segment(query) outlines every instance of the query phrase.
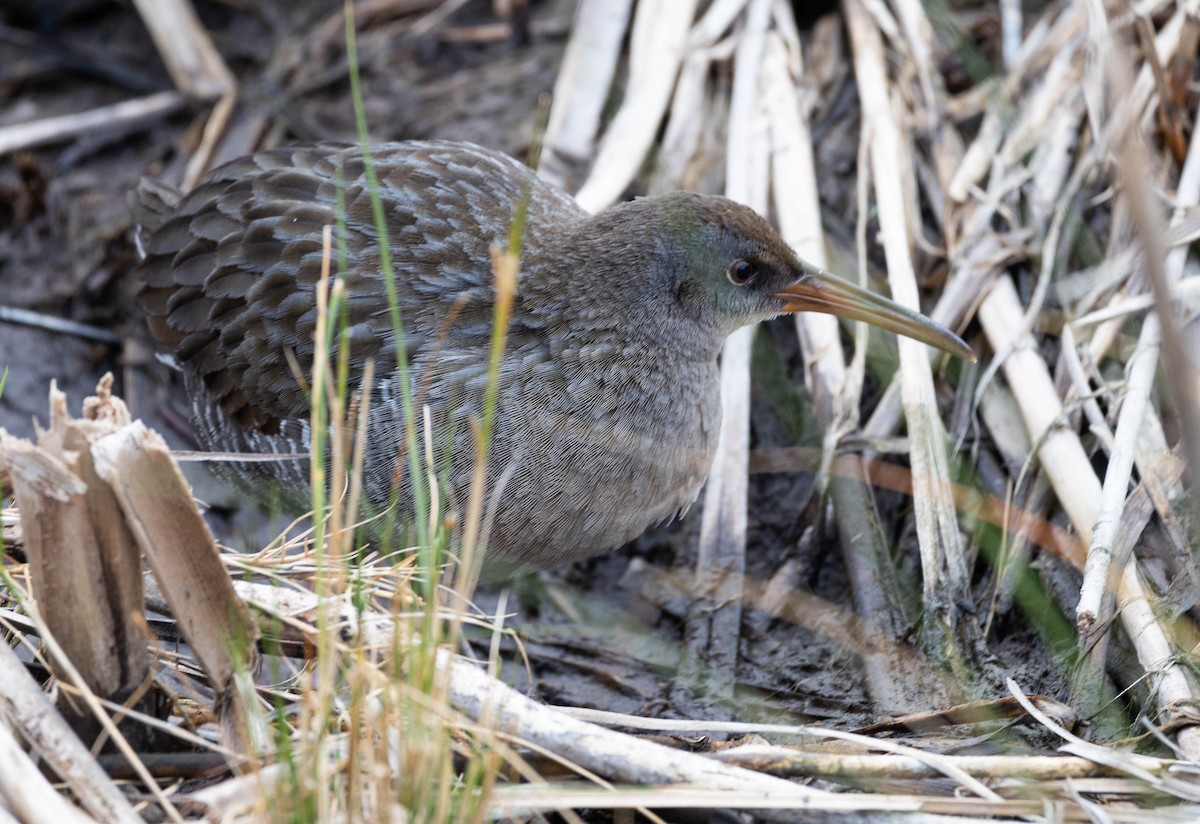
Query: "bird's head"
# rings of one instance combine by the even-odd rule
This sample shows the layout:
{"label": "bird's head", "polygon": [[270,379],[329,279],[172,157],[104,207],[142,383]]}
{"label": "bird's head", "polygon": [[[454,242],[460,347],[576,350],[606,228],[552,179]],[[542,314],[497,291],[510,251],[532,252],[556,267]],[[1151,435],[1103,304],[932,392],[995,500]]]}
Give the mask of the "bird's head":
{"label": "bird's head", "polygon": [[867,322],[974,361],[974,353],[957,335],[923,315],[856,286],[800,259],[766,221],[752,210],[726,198],[681,192],[646,200],[656,208],[658,271],[664,282],[656,286],[657,291],[668,290],[681,310],[700,324],[717,330],[722,338],[742,326],[789,312],[814,311]]}

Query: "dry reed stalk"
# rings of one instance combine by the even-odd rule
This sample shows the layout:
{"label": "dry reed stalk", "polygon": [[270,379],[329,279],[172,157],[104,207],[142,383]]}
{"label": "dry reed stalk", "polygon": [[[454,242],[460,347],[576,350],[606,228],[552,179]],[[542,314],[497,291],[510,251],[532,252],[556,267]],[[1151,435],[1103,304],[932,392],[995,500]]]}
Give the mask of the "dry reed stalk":
{"label": "dry reed stalk", "polygon": [[51,143],[68,140],[101,129],[114,129],[127,130],[137,125],[151,125],[183,107],[186,101],[178,92],[166,91],[86,111],[20,123],[0,128],[0,156]]}
{"label": "dry reed stalk", "polygon": [[[110,488],[97,476],[91,449],[94,443],[129,423],[129,414],[121,400],[110,398],[111,375],[98,387],[100,397],[85,405],[86,420],[73,420],[67,413],[65,395],[52,386],[50,394],[50,430],[39,430],[37,445],[0,430],[0,462],[9,467],[15,496],[22,510],[32,592],[48,629],[58,640],[89,691],[123,702],[146,683],[150,666],[143,623],[139,618],[143,603],[140,556]],[[72,724],[85,738],[94,738],[99,732],[87,708],[63,695],[63,711],[70,715]]]}
{"label": "dry reed stalk", "polygon": [[57,642],[53,635],[48,632],[35,604],[25,601],[23,607],[33,627],[37,630],[41,644],[48,656],[54,659],[62,673],[62,687],[73,687],[75,697],[82,700],[99,724],[103,732],[127,761],[161,807],[166,817],[181,824],[183,819],[141,761],[125,736],[119,731],[113,718],[106,713],[100,699],[89,689],[80,673],[76,670],[66,652]]}
{"label": "dry reed stalk", "polygon": [[[1014,232],[1007,235],[983,234],[962,244],[959,258],[951,261],[951,275],[929,316],[935,320],[951,328],[961,328],[975,310],[982,294],[1007,265],[1023,257],[1022,236],[1026,232]],[[863,427],[863,434],[869,437],[886,437],[897,431],[902,420],[901,382],[898,377],[890,384]],[[933,349],[926,353],[931,363],[940,362],[942,355]],[[991,211],[985,208],[980,210],[990,216]],[[976,213],[973,218],[982,217]]]}
{"label": "dry reed stalk", "polygon": [[[913,498],[922,563],[927,642],[950,662],[964,660],[964,653],[957,649],[956,633],[968,629],[958,614],[958,603],[969,596],[969,577],[950,487],[946,434],[938,412],[927,350],[920,343],[900,338],[901,394],[909,432],[914,488]],[[910,249],[913,216],[905,193],[912,191],[911,152],[906,152],[888,83],[882,37],[874,19],[857,0],[850,0],[844,7],[855,55],[855,68],[864,119],[864,141],[869,145],[871,172],[892,293],[896,302],[919,311],[920,307]]]}
{"label": "dry reed stalk", "polygon": [[[772,196],[782,236],[801,258],[822,269],[827,265],[811,136],[806,113],[801,110],[800,99],[812,97],[811,90],[804,95],[796,80],[805,74],[800,50],[790,50],[781,37],[775,36],[769,42],[763,65],[766,107],[771,116],[772,160]],[[806,377],[814,400],[817,418],[828,429],[839,430],[855,402],[847,403],[843,397],[846,369],[840,341],[840,325],[834,316],[817,313],[799,313],[795,315],[797,333],[807,357]]]}
{"label": "dry reed stalk", "polygon": [[1065,399],[1068,405],[1075,405],[1081,408],[1088,423],[1090,432],[1095,435],[1101,448],[1107,453],[1111,453],[1114,445],[1114,434],[1100,407],[1097,395],[1092,392],[1089,375],[1086,373],[1073,332],[1069,324],[1063,327],[1061,338],[1062,347],[1060,356],[1071,382],[1071,386]]}
{"label": "dry reed stalk", "polygon": [[1081,646],[1088,648],[1091,633],[1110,611],[1101,607],[1102,596],[1111,590],[1110,569],[1113,557],[1113,545],[1126,503],[1126,494],[1132,473],[1136,447],[1144,421],[1157,360],[1158,328],[1151,315],[1144,322],[1137,350],[1130,359],[1128,367],[1129,377],[1125,399],[1122,405],[1115,435],[1112,439],[1109,460],[1102,487],[1101,497],[1076,611],[1076,620],[1083,639]]}
{"label": "dry reed stalk", "polygon": [[[949,186],[950,197],[964,206],[954,224],[947,225],[947,247],[974,257],[992,214],[1025,173],[1031,175],[1032,226],[1040,232],[1049,227],[1038,288],[1019,322],[1010,314],[1006,321],[1029,330],[1045,296],[1059,255],[1058,243],[1069,205],[1074,202],[1086,177],[1097,169],[1100,158],[1094,148],[1078,157],[1073,173],[1068,173],[1074,135],[1089,125],[1109,146],[1113,123],[1101,115],[1106,92],[1094,82],[1104,72],[1093,70],[1081,85],[1087,61],[1083,46],[1110,27],[1096,3],[1065,7],[1053,24],[1033,29],[1003,83],[1004,92],[989,110],[978,135]],[[1149,410],[1135,403],[1126,412],[1131,422],[1141,416],[1142,424],[1127,432],[1125,437],[1146,445],[1145,473],[1163,510],[1180,500],[1181,488],[1161,480],[1169,475],[1165,440],[1154,435],[1162,428]],[[1071,453],[1073,470],[1056,469],[1058,490],[1075,524],[1090,523],[1088,499],[1094,502],[1101,496],[1098,482],[1078,480],[1080,471],[1094,478],[1082,451],[1059,433],[1050,433],[1046,441],[1058,442]],[[1037,392],[1024,385],[1019,391],[1045,466],[1059,461],[1060,448],[1041,440],[1061,413],[1048,379]],[[1028,384],[1031,370],[1043,368],[1035,352],[1012,354],[996,341],[994,312],[986,304],[980,314],[1001,360],[1016,358],[1026,366],[1006,367],[1011,380]],[[1109,464],[1113,474],[1104,542],[1111,543],[1125,486],[1120,480],[1130,447],[1123,443],[1115,464]],[[1144,64],[1128,100],[1137,111],[1147,110],[1151,91],[1163,86],[1152,60]],[[1160,32],[1156,41],[1158,61],[1165,63],[1183,39],[1180,28],[1186,12],[1180,9]],[[1034,93],[1023,100],[1007,126],[1004,106],[1013,108],[1022,77],[1034,77],[1037,70],[1042,72]],[[987,191],[976,206],[967,202],[972,185],[992,171]],[[1103,352],[1116,336],[1115,321],[1090,341]],[[1037,41],[1058,42],[1062,48],[1039,50],[1052,58],[1043,71],[1034,68],[1046,60],[1029,47]],[[1113,240],[1128,243],[1129,219],[1118,214]],[[1162,515],[1178,546],[1183,546],[1182,534],[1173,515]],[[1144,656],[1146,661],[1161,661],[1168,648],[1152,644]],[[1094,403],[1087,410],[1093,423],[1102,430],[1107,426]],[[1087,363],[1073,363],[1068,356],[1066,362],[1080,383]],[[1101,68],[1110,62],[1101,51],[1092,50],[1093,60]],[[872,423],[887,421],[889,410],[882,403]],[[1092,605],[1103,586],[1091,583],[1088,603]],[[1006,256],[993,256],[992,271],[1002,271]],[[1144,365],[1135,385],[1144,388],[1150,367]],[[955,241],[952,231],[957,224],[967,230],[961,241]],[[1075,478],[1075,489],[1067,491],[1068,478]],[[1011,296],[1010,286],[998,291]],[[1099,356],[1093,349],[1090,363]],[[1187,692],[1174,694],[1181,701]]]}
{"label": "dry reed stalk", "polygon": [[591,155],[599,129],[601,117],[619,61],[621,47],[631,14],[632,0],[582,0],[576,12],[576,17],[555,83],[538,172],[545,179],[561,184],[566,182],[570,169]]}
{"label": "dry reed stalk", "polygon": [[702,16],[692,28],[687,41],[689,48],[701,48],[711,46],[721,37],[726,34],[748,5],[751,0],[716,0],[707,8]]}
{"label": "dry reed stalk", "polygon": [[[50,766],[71,791],[86,812],[99,821],[121,824],[137,824],[142,821],[117,787],[101,768],[31,676],[14,651],[5,644],[0,644],[0,682],[5,686],[0,692],[0,715],[5,723],[0,729],[9,728],[19,733],[40,759]],[[13,780],[20,781],[20,772],[12,774]]]}
{"label": "dry reed stalk", "polygon": [[[706,487],[696,568],[696,601],[687,621],[688,648],[701,654],[717,695],[731,696],[736,676],[741,629],[742,580],[745,570],[750,412],[750,361],[754,329],[742,328],[725,340],[720,367],[722,418],[719,440]],[[745,22],[734,57],[734,73],[726,157],[726,196],[762,211],[765,207],[765,161],[767,149],[760,129],[759,76],[770,13],[770,0],[749,0]]]}
{"label": "dry reed stalk", "polygon": [[[97,396],[84,401],[84,420],[74,420],[67,414],[65,397],[51,386],[51,429],[39,432],[38,446],[0,430],[0,459],[8,468],[13,489],[24,508],[25,540],[34,600],[23,605],[42,639],[42,647],[60,682],[60,707],[72,727],[90,743],[111,740],[145,781],[151,780],[128,739],[102,709],[97,694],[139,707],[145,705],[150,663],[142,618],[140,557],[115,502],[96,465],[94,446],[130,424],[126,406],[110,394],[112,375],[101,380]],[[94,778],[94,772],[65,763],[74,748],[48,736],[67,722],[40,724],[31,716],[38,704],[21,708],[30,740],[49,747],[59,744],[49,756],[75,782]],[[110,805],[102,789],[81,787],[93,807]],[[179,816],[155,785],[152,790],[173,820]],[[144,743],[145,727],[128,725],[135,742]],[[21,685],[14,684],[13,691],[20,695]]]}
{"label": "dry reed stalk", "polygon": [[666,111],[682,60],[689,24],[694,15],[697,0],[642,0],[635,12],[630,40],[629,77],[625,98],[602,139],[591,174],[576,195],[581,206],[590,211],[599,211],[615,201],[638,172],[653,142],[656,131]]}
{"label": "dry reed stalk", "polygon": [[689,784],[714,788],[754,790],[766,797],[789,798],[793,804],[806,804],[817,792],[779,779],[734,768],[727,768],[703,757],[643,741],[565,716],[531,700],[490,677],[475,665],[443,651],[439,656],[439,665],[449,673],[450,697],[454,706],[472,719],[494,712],[496,728],[517,739],[533,742],[590,771],[620,781],[645,784]]}
{"label": "dry reed stalk", "polygon": [[730,37],[718,43],[702,46],[688,53],[684,60],[671,102],[666,126],[661,143],[658,160],[648,185],[651,194],[661,194],[680,188],[694,188],[712,167],[719,167],[724,159],[716,157],[718,140],[708,140],[711,146],[705,145],[712,131],[724,131],[723,98],[710,86],[709,77],[713,64],[727,60],[731,57],[737,44],[736,38]]}
{"label": "dry reed stalk", "polygon": [[[441,650],[438,655],[438,668],[446,674],[450,698],[455,707],[476,721],[495,714],[495,728],[517,738],[530,741],[587,770],[626,781],[649,783],[697,783],[709,786],[755,787],[772,794],[784,793],[798,800],[808,797],[810,790],[739,769],[731,772],[704,758],[624,736],[565,716],[522,695],[493,678],[476,665]],[[329,610],[329,617],[323,621],[337,627],[339,636],[349,643],[385,653],[395,648],[396,620],[382,613],[360,614],[346,598],[319,599],[310,593],[295,593],[281,596],[279,590],[265,585],[240,582],[237,587],[261,609],[285,620],[284,628],[291,627],[307,637],[314,637],[319,614]],[[269,632],[269,621],[262,629]]]}
{"label": "dry reed stalk", "polygon": [[[694,805],[718,804],[743,808],[794,809],[798,803],[808,810],[902,810],[915,808],[945,814],[1027,815],[1020,801],[1004,801],[989,795],[988,808],[963,799],[947,807],[927,796],[835,795],[817,793],[774,779],[715,771],[710,761],[615,733],[597,731],[582,720],[668,731],[729,730],[779,731],[820,736],[846,736],[818,728],[639,719],[585,711],[570,712],[577,718],[565,719],[562,712],[535,704],[490,678],[475,665],[444,653],[439,659],[456,705],[470,717],[493,720],[505,740],[548,753],[590,775],[661,786],[654,794],[655,807],[661,797],[682,799],[668,785],[689,781]],[[858,736],[853,738],[861,747],[894,749],[905,754],[881,757],[792,753],[782,749],[734,749],[717,758],[803,775],[818,767],[831,776],[847,774],[876,780],[928,770],[963,781],[988,795],[974,778],[1021,777],[1046,781],[1059,776],[1079,776],[1110,772],[1131,777],[1096,790],[1137,795],[1147,780],[1165,792],[1187,792],[1183,784],[1173,788],[1166,772],[1171,764],[1162,760],[1114,753],[1106,748],[1091,746],[1078,751],[1079,759],[1008,757],[978,759],[937,756]],[[534,792],[539,793],[535,807],[574,807],[589,792],[543,785],[540,790],[499,787],[494,794],[495,811],[513,814]],[[227,815],[252,803],[254,789],[233,781],[197,796],[195,801],[210,804],[209,815]],[[369,642],[374,649],[391,650],[394,619],[377,613],[361,626],[382,633]],[[315,633],[317,600],[312,594],[292,594],[291,611],[306,605],[305,634]],[[280,590],[269,586],[244,583],[239,585],[269,612]],[[607,788],[589,804],[623,807],[635,797],[623,795],[619,788]],[[347,624],[338,632],[348,643],[357,644],[369,639]],[[1184,820],[1185,808],[1161,808],[1159,821]],[[330,608],[339,609],[344,617],[357,614],[345,598],[327,601]],[[707,789],[735,782],[712,797],[701,795],[694,785],[699,781]],[[278,768],[270,768],[251,781],[278,782]],[[341,758],[339,745],[329,749],[329,758]],[[1126,820],[1118,808],[1113,808],[1112,821]],[[646,804],[645,789],[633,806]],[[1045,724],[1055,724],[1034,708]]]}
{"label": "dry reed stalk", "polygon": [[7,727],[0,725],[0,806],[0,816],[8,810],[22,822],[53,821],[65,824],[94,824],[97,820],[85,814],[65,799],[41,773],[37,767],[21,748]]}
{"label": "dry reed stalk", "polygon": [[215,100],[215,105],[205,127],[200,145],[189,162],[183,185],[184,191],[192,189],[203,174],[232,114],[237,97],[237,83],[197,17],[189,0],[133,0],[177,88],[189,97],[204,101]]}
{"label": "dry reed stalk", "polygon": [[[1111,301],[1105,306],[1073,320],[1070,325],[1075,328],[1080,328],[1106,321],[1118,319],[1124,320],[1154,306],[1154,295],[1142,294],[1137,296],[1119,298]],[[1200,276],[1182,276],[1175,284],[1171,294],[1175,300],[1191,304],[1200,293]],[[1122,267],[1124,269],[1132,268],[1131,255],[1127,255]],[[1175,251],[1179,251],[1180,244],[1174,242]]]}
{"label": "dry reed stalk", "polygon": [[[871,795],[846,793],[827,797],[805,806],[802,814],[811,818],[835,820],[850,814],[871,819],[931,822],[947,821],[959,824],[1009,818],[1037,818],[1044,815],[1045,803],[1042,799],[1007,799],[995,801],[913,794]],[[621,810],[647,804],[647,791],[638,787],[619,787],[610,791],[596,789],[586,790],[552,786],[510,786],[498,792],[495,813],[501,816],[529,817],[568,805],[583,808],[607,808]],[[722,791],[703,788],[663,788],[655,791],[652,796],[654,807],[661,809],[731,809],[751,811],[756,820],[791,822],[798,820],[790,802],[765,798],[752,791]],[[1181,808],[1158,810],[1149,817],[1140,810],[1103,808],[1106,819],[1114,824],[1193,824],[1197,809],[1193,804]],[[1094,809],[1089,806],[1076,812],[1083,821]]]}
{"label": "dry reed stalk", "polygon": [[[1200,462],[1200,415],[1197,411],[1198,400],[1194,391],[1193,374],[1166,294],[1169,288],[1163,269],[1164,250],[1153,197],[1146,185],[1146,165],[1139,155],[1140,162],[1125,159],[1126,184],[1137,203],[1133,209],[1140,239],[1147,249],[1147,272],[1157,298],[1158,329],[1151,328],[1148,339],[1153,346],[1153,337],[1160,337],[1159,349],[1179,419],[1181,451],[1185,457],[1184,465],[1185,473]],[[1197,700],[1195,685],[1184,668],[1172,666],[1164,676],[1155,700],[1166,716],[1179,719],[1181,726],[1176,732],[1176,740],[1189,758],[1200,759],[1200,728],[1190,710]],[[1126,563],[1122,577],[1131,594],[1140,582],[1135,564]],[[1138,657],[1152,674],[1162,659],[1156,654],[1152,657]],[[1147,415],[1146,400],[1137,401],[1127,398],[1126,403],[1140,407],[1137,414]],[[1175,661],[1174,647],[1168,635],[1161,640],[1166,648],[1155,653],[1169,652]],[[1192,495],[1193,519],[1200,513],[1200,496]],[[1148,616],[1156,629],[1162,626],[1161,618]],[[1148,384],[1151,376],[1147,375],[1141,379]],[[1125,492],[1122,486],[1115,496]],[[1130,438],[1138,440],[1136,431]],[[1117,471],[1124,469],[1124,460]]]}
{"label": "dry reed stalk", "polygon": [[[1037,449],[1038,457],[1074,527],[1090,544],[1102,494],[1101,485],[1077,436],[1058,425],[1063,415],[1051,378],[1029,335],[1021,335],[1021,306],[1010,280],[1004,276],[981,306],[979,316],[994,350],[1011,352],[1003,366]],[[1192,702],[1192,688],[1168,639],[1169,634],[1157,618],[1137,569],[1137,561],[1131,557],[1122,570],[1116,594],[1119,613],[1142,664],[1152,681],[1159,709],[1169,717]]]}
{"label": "dry reed stalk", "polygon": [[92,445],[98,474],[113,490],[141,550],[218,697],[216,710],[237,750],[256,753],[267,739],[248,703],[254,697],[248,681],[256,666],[255,629],[220,561],[215,541],[192,499],[188,487],[161,436],[136,421]]}
{"label": "dry reed stalk", "polygon": [[[888,551],[867,484],[831,474],[831,464],[840,439],[857,422],[861,388],[861,370],[857,379],[849,382],[840,340],[840,325],[834,316],[801,312],[795,316],[796,329],[806,358],[806,377],[815,405],[815,413],[825,432],[818,483],[830,492],[858,614],[865,616],[893,643],[851,644],[861,662],[868,689],[877,708],[884,714],[898,715],[942,705],[950,695],[941,678],[929,671],[923,681],[928,687],[915,693],[897,679],[896,648],[908,625],[903,616],[895,615],[896,593],[885,585],[891,578],[885,570]],[[804,76],[800,51],[787,52],[781,37],[771,39],[764,65],[767,109],[771,114],[773,198],[783,237],[803,259],[824,268],[825,252],[817,183],[808,126],[798,104],[802,96],[794,78]],[[788,603],[794,606],[798,593],[788,592]]]}
{"label": "dry reed stalk", "polygon": [[[803,752],[791,748],[765,745],[744,745],[719,751],[713,756],[720,760],[749,768],[797,776],[825,776],[842,777],[859,776],[872,780],[909,780],[939,776],[943,773],[920,756],[863,753]],[[1085,758],[1068,756],[940,755],[939,759],[970,775],[994,781],[1007,778],[1046,781],[1087,778],[1111,774],[1109,769]],[[1168,762],[1159,761],[1157,770],[1166,770]]]}
{"label": "dry reed stalk", "polygon": [[236,86],[236,82],[196,15],[194,9],[188,0],[134,0],[134,4],[146,25],[175,84],[187,96],[202,100],[214,100],[231,92]]}

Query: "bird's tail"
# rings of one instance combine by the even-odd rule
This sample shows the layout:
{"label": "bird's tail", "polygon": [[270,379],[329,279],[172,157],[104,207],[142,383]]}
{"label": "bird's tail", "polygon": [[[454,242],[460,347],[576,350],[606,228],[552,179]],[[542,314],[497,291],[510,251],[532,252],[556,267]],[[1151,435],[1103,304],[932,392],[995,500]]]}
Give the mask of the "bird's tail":
{"label": "bird's tail", "polygon": [[129,199],[130,210],[136,227],[134,236],[139,255],[143,260],[146,256],[144,240],[152,233],[174,212],[182,196],[179,190],[152,178],[143,177]]}

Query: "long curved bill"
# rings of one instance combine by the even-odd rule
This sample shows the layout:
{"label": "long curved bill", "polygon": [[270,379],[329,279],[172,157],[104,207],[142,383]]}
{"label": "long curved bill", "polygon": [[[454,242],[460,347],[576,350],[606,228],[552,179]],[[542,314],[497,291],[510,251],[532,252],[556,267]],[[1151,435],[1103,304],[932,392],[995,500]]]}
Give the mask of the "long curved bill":
{"label": "long curved bill", "polygon": [[973,362],[977,357],[965,342],[950,330],[921,314],[908,309],[886,298],[858,287],[830,273],[808,264],[801,264],[806,275],[776,295],[785,301],[785,312],[809,311],[825,313],[849,319],[865,321],[875,326],[903,335]]}

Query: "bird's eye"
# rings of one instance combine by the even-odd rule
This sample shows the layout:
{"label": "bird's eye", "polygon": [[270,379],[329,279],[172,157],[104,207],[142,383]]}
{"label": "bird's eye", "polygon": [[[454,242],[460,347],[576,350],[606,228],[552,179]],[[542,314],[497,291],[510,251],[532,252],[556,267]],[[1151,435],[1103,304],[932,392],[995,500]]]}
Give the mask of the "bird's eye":
{"label": "bird's eye", "polygon": [[727,270],[727,274],[731,282],[736,285],[745,285],[755,276],[758,270],[756,265],[750,261],[739,259],[731,264]]}

